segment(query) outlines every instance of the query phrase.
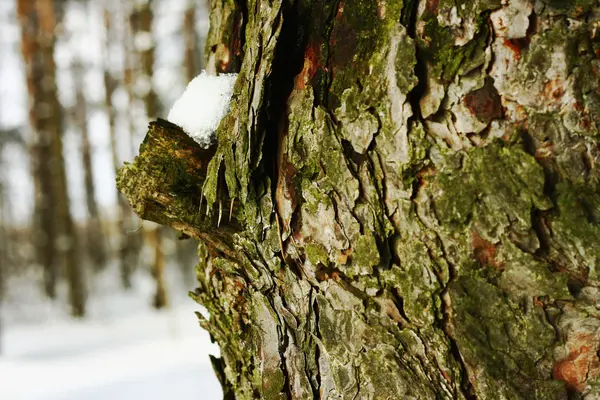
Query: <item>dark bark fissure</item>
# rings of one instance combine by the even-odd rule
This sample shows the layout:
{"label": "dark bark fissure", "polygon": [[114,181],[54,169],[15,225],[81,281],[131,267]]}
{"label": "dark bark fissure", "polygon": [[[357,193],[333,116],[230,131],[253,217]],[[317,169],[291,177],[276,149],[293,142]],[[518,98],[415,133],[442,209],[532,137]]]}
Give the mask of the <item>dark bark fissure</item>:
{"label": "dark bark fissure", "polygon": [[[281,174],[286,174],[286,153],[282,146],[287,135],[288,117],[288,99],[294,88],[295,81],[302,72],[309,41],[315,40],[310,15],[314,16],[318,11],[306,9],[301,1],[292,3],[284,2],[281,14],[283,24],[274,57],[273,72],[269,80],[267,96],[269,100],[267,108],[268,121],[266,139],[263,144],[263,165],[272,166],[271,173],[266,173],[271,179],[272,204],[277,204],[276,193]],[[289,329],[285,323],[281,331],[279,349],[284,377],[283,391],[289,399],[293,397],[290,379],[291,372],[287,370],[285,353],[289,344]],[[312,80],[315,90],[314,107],[327,103],[328,84],[332,81],[330,77],[316,75]],[[321,389],[320,354],[319,345],[315,344],[316,383],[309,377],[309,383],[314,398],[322,397]],[[315,338],[308,341],[320,341],[318,304],[314,297],[319,291],[318,287],[312,285],[310,302],[312,302],[311,312],[315,319]],[[286,256],[283,242],[280,255],[283,265],[289,265],[301,280],[305,278],[302,268],[293,258]],[[324,266],[316,272],[317,279],[328,279],[332,276],[340,277],[339,271],[330,270]],[[296,226],[301,223],[299,213],[301,199],[296,199],[297,203],[290,224]],[[312,376],[305,359],[306,376]],[[276,209],[278,228],[281,219]],[[328,38],[331,26],[325,36]],[[319,91],[318,86],[326,87]],[[319,9],[323,13],[323,5]]]}
{"label": "dark bark fissure", "polygon": [[442,254],[442,258],[447,261],[449,273],[449,279],[439,295],[442,306],[443,319],[438,321],[440,324],[439,328],[443,331],[450,344],[450,350],[455,360],[461,368],[461,382],[457,386],[461,391],[465,398],[469,400],[477,400],[476,392],[470,377],[459,347],[456,340],[450,330],[450,321],[452,310],[452,306],[448,302],[448,293],[450,284],[457,279],[457,275],[456,268],[450,260],[442,243],[441,238],[437,237],[438,244]]}
{"label": "dark bark fissure", "polygon": [[239,57],[240,60],[243,60],[244,53],[244,49],[246,44],[246,26],[248,22],[249,17],[248,13],[247,0],[235,0],[236,6],[237,11],[232,34],[234,39],[234,47],[233,45],[234,54]]}
{"label": "dark bark fissure", "polygon": [[318,304],[315,297],[316,289],[313,287],[310,292],[309,301],[309,318],[314,317],[314,325],[315,337],[309,337],[309,343],[314,343],[314,348],[315,352],[314,357],[314,361],[317,366],[317,368],[314,376],[312,376],[310,371],[308,371],[308,359],[306,359],[306,372],[310,379],[309,379],[314,399],[319,396],[321,385],[321,374],[319,366],[320,352],[320,348],[316,340],[321,340],[318,328],[319,324],[319,315]]}
{"label": "dark bark fissure", "polygon": [[[282,136],[288,134],[283,130],[287,123],[288,114],[287,107],[287,101],[293,89],[295,76],[302,70],[303,54],[306,43],[306,38],[303,27],[306,23],[298,13],[299,1],[292,4],[286,1],[282,7],[281,16],[283,23],[275,52],[273,64],[273,73],[269,79],[266,97],[268,98],[267,111],[266,137],[262,144],[263,164],[271,182],[271,193],[275,196],[279,174],[282,173],[278,155],[283,152],[280,147],[283,140]],[[273,204],[277,204],[274,197]]]}
{"label": "dark bark fissure", "polygon": [[416,24],[418,16],[418,11],[419,1],[415,0],[407,0],[403,8],[400,22],[403,24],[407,31],[408,36],[415,41],[415,54],[416,62],[414,72],[417,79],[417,83],[413,89],[407,95],[409,103],[411,106],[413,114],[412,120],[409,118],[409,127],[411,127],[411,122],[422,121],[420,101],[426,91],[427,85],[426,66],[423,51],[416,35]]}
{"label": "dark bark fissure", "polygon": [[[283,380],[282,391],[288,398],[292,398],[292,393],[290,377],[290,372],[287,367],[287,358],[285,354],[288,348],[290,340],[289,335],[287,324],[284,322],[279,328],[279,334],[280,340],[278,348],[279,353],[281,362],[281,370],[283,374],[284,382]],[[277,309],[272,299],[269,300],[271,307],[275,310]]]}
{"label": "dark bark fissure", "polygon": [[[417,82],[411,91],[406,95],[413,114],[408,120],[409,131],[418,124],[424,122],[421,112],[420,102],[427,89],[427,75],[426,62],[427,56],[416,33],[416,25],[418,18],[419,1],[413,0],[408,0],[403,6],[400,22],[405,26],[408,36],[415,41],[415,57],[416,61],[414,72]],[[452,281],[456,279],[456,271],[450,260],[445,254],[445,250],[439,237],[438,238],[439,247],[443,253],[442,258],[446,260],[449,268],[449,281],[444,285],[440,279],[440,284],[443,288],[439,296],[442,306],[443,320],[439,321],[439,327],[444,333],[450,344],[451,353],[461,370],[461,382],[454,388],[460,389],[464,397],[469,400],[476,400],[477,396],[462,355],[455,339],[449,330],[449,320],[451,313],[451,307],[448,303],[447,299],[449,287]],[[396,289],[394,295],[398,308],[406,320],[410,321],[406,315],[403,306],[404,300]],[[418,192],[420,183],[418,179],[414,179],[411,199],[413,202]]]}
{"label": "dark bark fissure", "polygon": [[327,110],[332,122],[337,125],[336,117],[331,111],[330,107],[327,106],[331,104],[329,93],[333,79],[332,53],[331,46],[331,36],[335,21],[335,16],[339,9],[342,0],[331,0],[327,2],[320,3],[320,10],[312,15],[317,14],[318,22],[317,26],[321,23],[321,32],[316,31],[322,42],[321,51],[325,51],[325,57],[321,53],[321,58],[324,58],[324,64],[317,71],[313,80],[317,84],[312,84],[315,92],[315,107],[321,105]]}
{"label": "dark bark fissure", "polygon": [[[558,197],[557,186],[560,182],[565,180],[561,175],[557,164],[555,160],[538,159],[537,154],[538,149],[542,148],[545,143],[551,142],[550,137],[545,137],[543,141],[536,137],[526,129],[522,129],[520,137],[523,143],[524,148],[529,154],[537,159],[538,164],[542,167],[544,175],[544,195],[551,200],[552,206],[547,210],[532,209],[532,227],[536,234],[540,246],[533,253],[534,256],[548,264],[550,269],[554,272],[559,272],[569,270],[565,265],[569,262],[558,255],[551,253],[552,228],[548,221],[552,217],[560,213],[557,196]],[[568,290],[575,299],[580,295],[582,289],[586,286],[587,276],[570,273],[568,277],[567,286]],[[550,320],[547,321],[557,330],[557,339],[559,341],[558,330]],[[587,217],[588,221],[592,222],[593,218],[588,212]],[[542,301],[545,312],[549,305]],[[531,26],[528,31],[528,35],[534,34]],[[588,209],[584,204],[582,207],[584,214]],[[592,168],[591,166],[586,166],[589,172]],[[522,251],[531,252],[527,248]],[[534,19],[535,13],[531,14]],[[526,43],[521,47],[526,47]]]}
{"label": "dark bark fissure", "polygon": [[[470,377],[459,347],[456,340],[450,330],[450,320],[452,312],[452,306],[448,303],[449,289],[451,283],[457,279],[456,266],[450,261],[450,257],[447,254],[441,238],[437,235],[437,244],[442,254],[441,258],[447,261],[449,276],[448,282],[444,285],[440,279],[440,284],[443,288],[439,295],[442,307],[442,319],[437,319],[438,328],[442,331],[449,342],[452,355],[460,367],[461,382],[454,387],[460,389],[463,396],[469,400],[477,400],[476,392]],[[420,218],[417,212],[417,217]]]}

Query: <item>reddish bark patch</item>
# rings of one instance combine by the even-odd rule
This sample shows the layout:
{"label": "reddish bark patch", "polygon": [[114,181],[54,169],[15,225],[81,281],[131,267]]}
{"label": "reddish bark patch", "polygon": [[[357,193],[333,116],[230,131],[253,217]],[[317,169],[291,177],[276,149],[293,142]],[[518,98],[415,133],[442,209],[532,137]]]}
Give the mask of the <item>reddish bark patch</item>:
{"label": "reddish bark patch", "polygon": [[579,392],[586,391],[587,381],[600,376],[600,361],[597,354],[598,348],[598,340],[593,334],[587,333],[577,333],[568,338],[567,345],[570,351],[567,357],[557,363],[554,367],[553,375],[555,379],[565,382],[570,389]]}
{"label": "reddish bark patch", "polygon": [[384,0],[377,0],[377,15],[380,20],[384,20],[385,18],[387,7],[386,1]]}
{"label": "reddish bark patch", "polygon": [[529,46],[531,40],[530,36],[525,36],[527,37],[511,39],[509,41],[515,46],[519,49],[519,58],[522,51]]}
{"label": "reddish bark patch", "polygon": [[592,124],[590,119],[589,116],[585,115],[586,116],[581,117],[580,124],[579,122],[579,127],[584,130],[591,130],[592,128]]}
{"label": "reddish bark patch", "polygon": [[318,62],[320,50],[319,45],[315,43],[310,43],[307,47],[304,56],[304,65],[302,70],[297,76],[295,80],[295,88],[301,90],[306,88],[307,83],[311,81],[317,71],[318,67]]}
{"label": "reddish bark patch", "polygon": [[227,68],[230,62],[230,54],[226,47],[224,45],[224,50],[223,55],[220,61],[221,65],[221,70],[223,71],[227,71]]}
{"label": "reddish bark patch", "polygon": [[437,174],[437,170],[432,166],[426,166],[417,172],[416,177],[418,181],[418,188],[420,189],[427,186],[428,184],[428,179],[430,176],[434,176]]}
{"label": "reddish bark patch", "polygon": [[515,55],[515,60],[519,61],[521,56],[522,44],[513,40],[508,39],[504,39],[503,43],[505,47],[507,47],[512,50]]}
{"label": "reddish bark patch", "polygon": [[243,20],[243,15],[240,9],[236,6],[235,18],[233,26],[233,30],[230,42],[232,52],[236,57],[240,57],[243,51],[243,47],[242,38],[244,25]]}
{"label": "reddish bark patch", "polygon": [[340,255],[338,257],[338,263],[344,265],[348,262],[348,259],[350,255],[351,255],[353,250],[352,248],[348,248],[341,251]]}
{"label": "reddish bark patch", "polygon": [[427,0],[426,5],[426,7],[427,11],[435,15],[439,14],[438,13],[438,8],[439,0]]}
{"label": "reddish bark patch", "polygon": [[285,154],[282,158],[280,166],[280,174],[278,178],[278,184],[277,182],[278,189],[281,188],[280,193],[288,200],[292,201],[292,203],[295,203],[296,193],[295,187],[293,185],[293,179],[296,173],[296,171],[292,163],[288,163],[287,154]]}
{"label": "reddish bark patch", "polygon": [[489,122],[494,119],[502,117],[502,108],[501,99],[491,79],[486,79],[484,86],[482,88],[469,93],[464,98],[464,102],[466,106],[475,117],[483,122]]}
{"label": "reddish bark patch", "polygon": [[315,276],[319,282],[330,280],[330,279],[339,282],[342,280],[342,277],[338,271],[332,270],[334,271],[329,271],[323,268],[319,269],[315,271]]}
{"label": "reddish bark patch", "polygon": [[571,16],[575,18],[581,17],[584,14],[585,10],[582,6],[577,6],[572,13]]}
{"label": "reddish bark patch", "polygon": [[357,33],[358,29],[350,24],[347,17],[344,17],[343,12],[344,7],[343,2],[340,2],[335,24],[332,30],[329,41],[331,54],[331,64],[334,69],[345,69],[352,60],[356,52],[357,46]]}
{"label": "reddish bark patch", "polygon": [[440,368],[439,368],[442,375],[447,382],[448,384],[452,385],[453,382],[452,381],[447,373],[444,369]]}
{"label": "reddish bark patch", "polygon": [[472,230],[472,239],[473,255],[477,261],[481,266],[491,266],[500,271],[504,269],[503,264],[496,260],[496,246],[483,238],[481,236],[478,232]]}
{"label": "reddish bark patch", "polygon": [[340,20],[342,18],[344,10],[344,6],[345,4],[344,0],[340,0],[338,4],[338,8],[336,14],[336,20]]}
{"label": "reddish bark patch", "polygon": [[[294,185],[294,178],[296,174],[296,170],[293,164],[288,161],[287,153],[281,153],[279,157],[278,164],[279,174],[276,186],[275,195],[275,201],[278,213],[281,218],[282,229],[287,230],[291,221],[293,212],[295,211],[297,204],[297,196],[296,189]],[[291,213],[287,212],[289,207],[291,209]],[[287,132],[281,134],[287,136]]]}

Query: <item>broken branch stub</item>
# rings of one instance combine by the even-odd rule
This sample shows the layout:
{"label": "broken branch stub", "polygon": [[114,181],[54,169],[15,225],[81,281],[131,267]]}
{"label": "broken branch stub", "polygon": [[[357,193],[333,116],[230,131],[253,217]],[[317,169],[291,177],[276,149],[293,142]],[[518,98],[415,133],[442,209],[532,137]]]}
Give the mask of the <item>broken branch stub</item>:
{"label": "broken branch stub", "polygon": [[[206,177],[208,164],[215,153],[216,145],[204,150],[178,126],[162,119],[150,123],[148,132],[133,163],[126,163],[117,173],[117,188],[125,196],[135,212],[140,218],[169,226],[190,236],[216,245],[230,242],[232,233],[239,230],[239,225],[235,219],[223,218],[219,223],[218,211],[207,209],[206,202],[202,202],[202,187]],[[220,200],[228,204],[229,200],[224,194]]]}

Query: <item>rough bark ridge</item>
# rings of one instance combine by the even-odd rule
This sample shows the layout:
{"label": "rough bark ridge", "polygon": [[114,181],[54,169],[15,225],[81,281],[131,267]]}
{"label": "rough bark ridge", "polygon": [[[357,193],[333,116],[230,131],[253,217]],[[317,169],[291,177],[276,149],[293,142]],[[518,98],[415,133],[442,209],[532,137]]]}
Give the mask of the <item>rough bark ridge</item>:
{"label": "rough bark ridge", "polygon": [[153,123],[138,158],[119,172],[118,185],[142,217],[173,226],[200,240],[199,286],[193,297],[211,312],[201,323],[222,348],[222,358],[212,360],[227,398],[366,399],[501,399],[598,398],[600,394],[600,276],[599,122],[600,118],[600,5],[598,1],[440,0],[394,2],[353,0],[319,1],[213,0],[208,61],[218,71],[237,57],[242,61],[231,109],[217,130],[218,146],[202,152],[175,127],[161,121]]}

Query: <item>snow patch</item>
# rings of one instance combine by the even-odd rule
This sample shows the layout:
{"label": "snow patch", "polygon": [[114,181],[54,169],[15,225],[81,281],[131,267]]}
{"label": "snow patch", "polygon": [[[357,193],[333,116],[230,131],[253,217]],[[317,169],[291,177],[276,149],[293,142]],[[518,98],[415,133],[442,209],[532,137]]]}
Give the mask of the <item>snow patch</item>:
{"label": "snow patch", "polygon": [[204,71],[191,81],[182,95],[174,104],[167,119],[171,122],[179,126],[202,147],[208,148],[213,141],[214,135],[222,118],[227,114],[237,74],[223,74],[218,76],[210,75]]}
{"label": "snow patch", "polygon": [[[114,290],[120,276],[117,265],[113,264],[94,277],[88,304],[88,314],[84,320],[72,320],[68,314],[68,308],[61,302],[50,302],[43,296],[37,283],[42,276],[27,270],[17,277],[11,277],[7,286],[7,296],[2,305],[0,368],[0,400],[132,400],[193,399],[214,400],[224,398],[218,381],[211,367],[209,354],[218,355],[220,350],[211,341],[209,333],[200,328],[194,312],[199,311],[208,317],[206,310],[184,294],[196,285],[194,281],[182,282],[177,265],[167,265],[166,278],[170,290],[172,307],[158,312],[151,308],[149,303],[155,284],[152,277],[140,270],[132,276],[133,286],[129,291]],[[67,285],[58,285],[59,299],[67,297]]]}

